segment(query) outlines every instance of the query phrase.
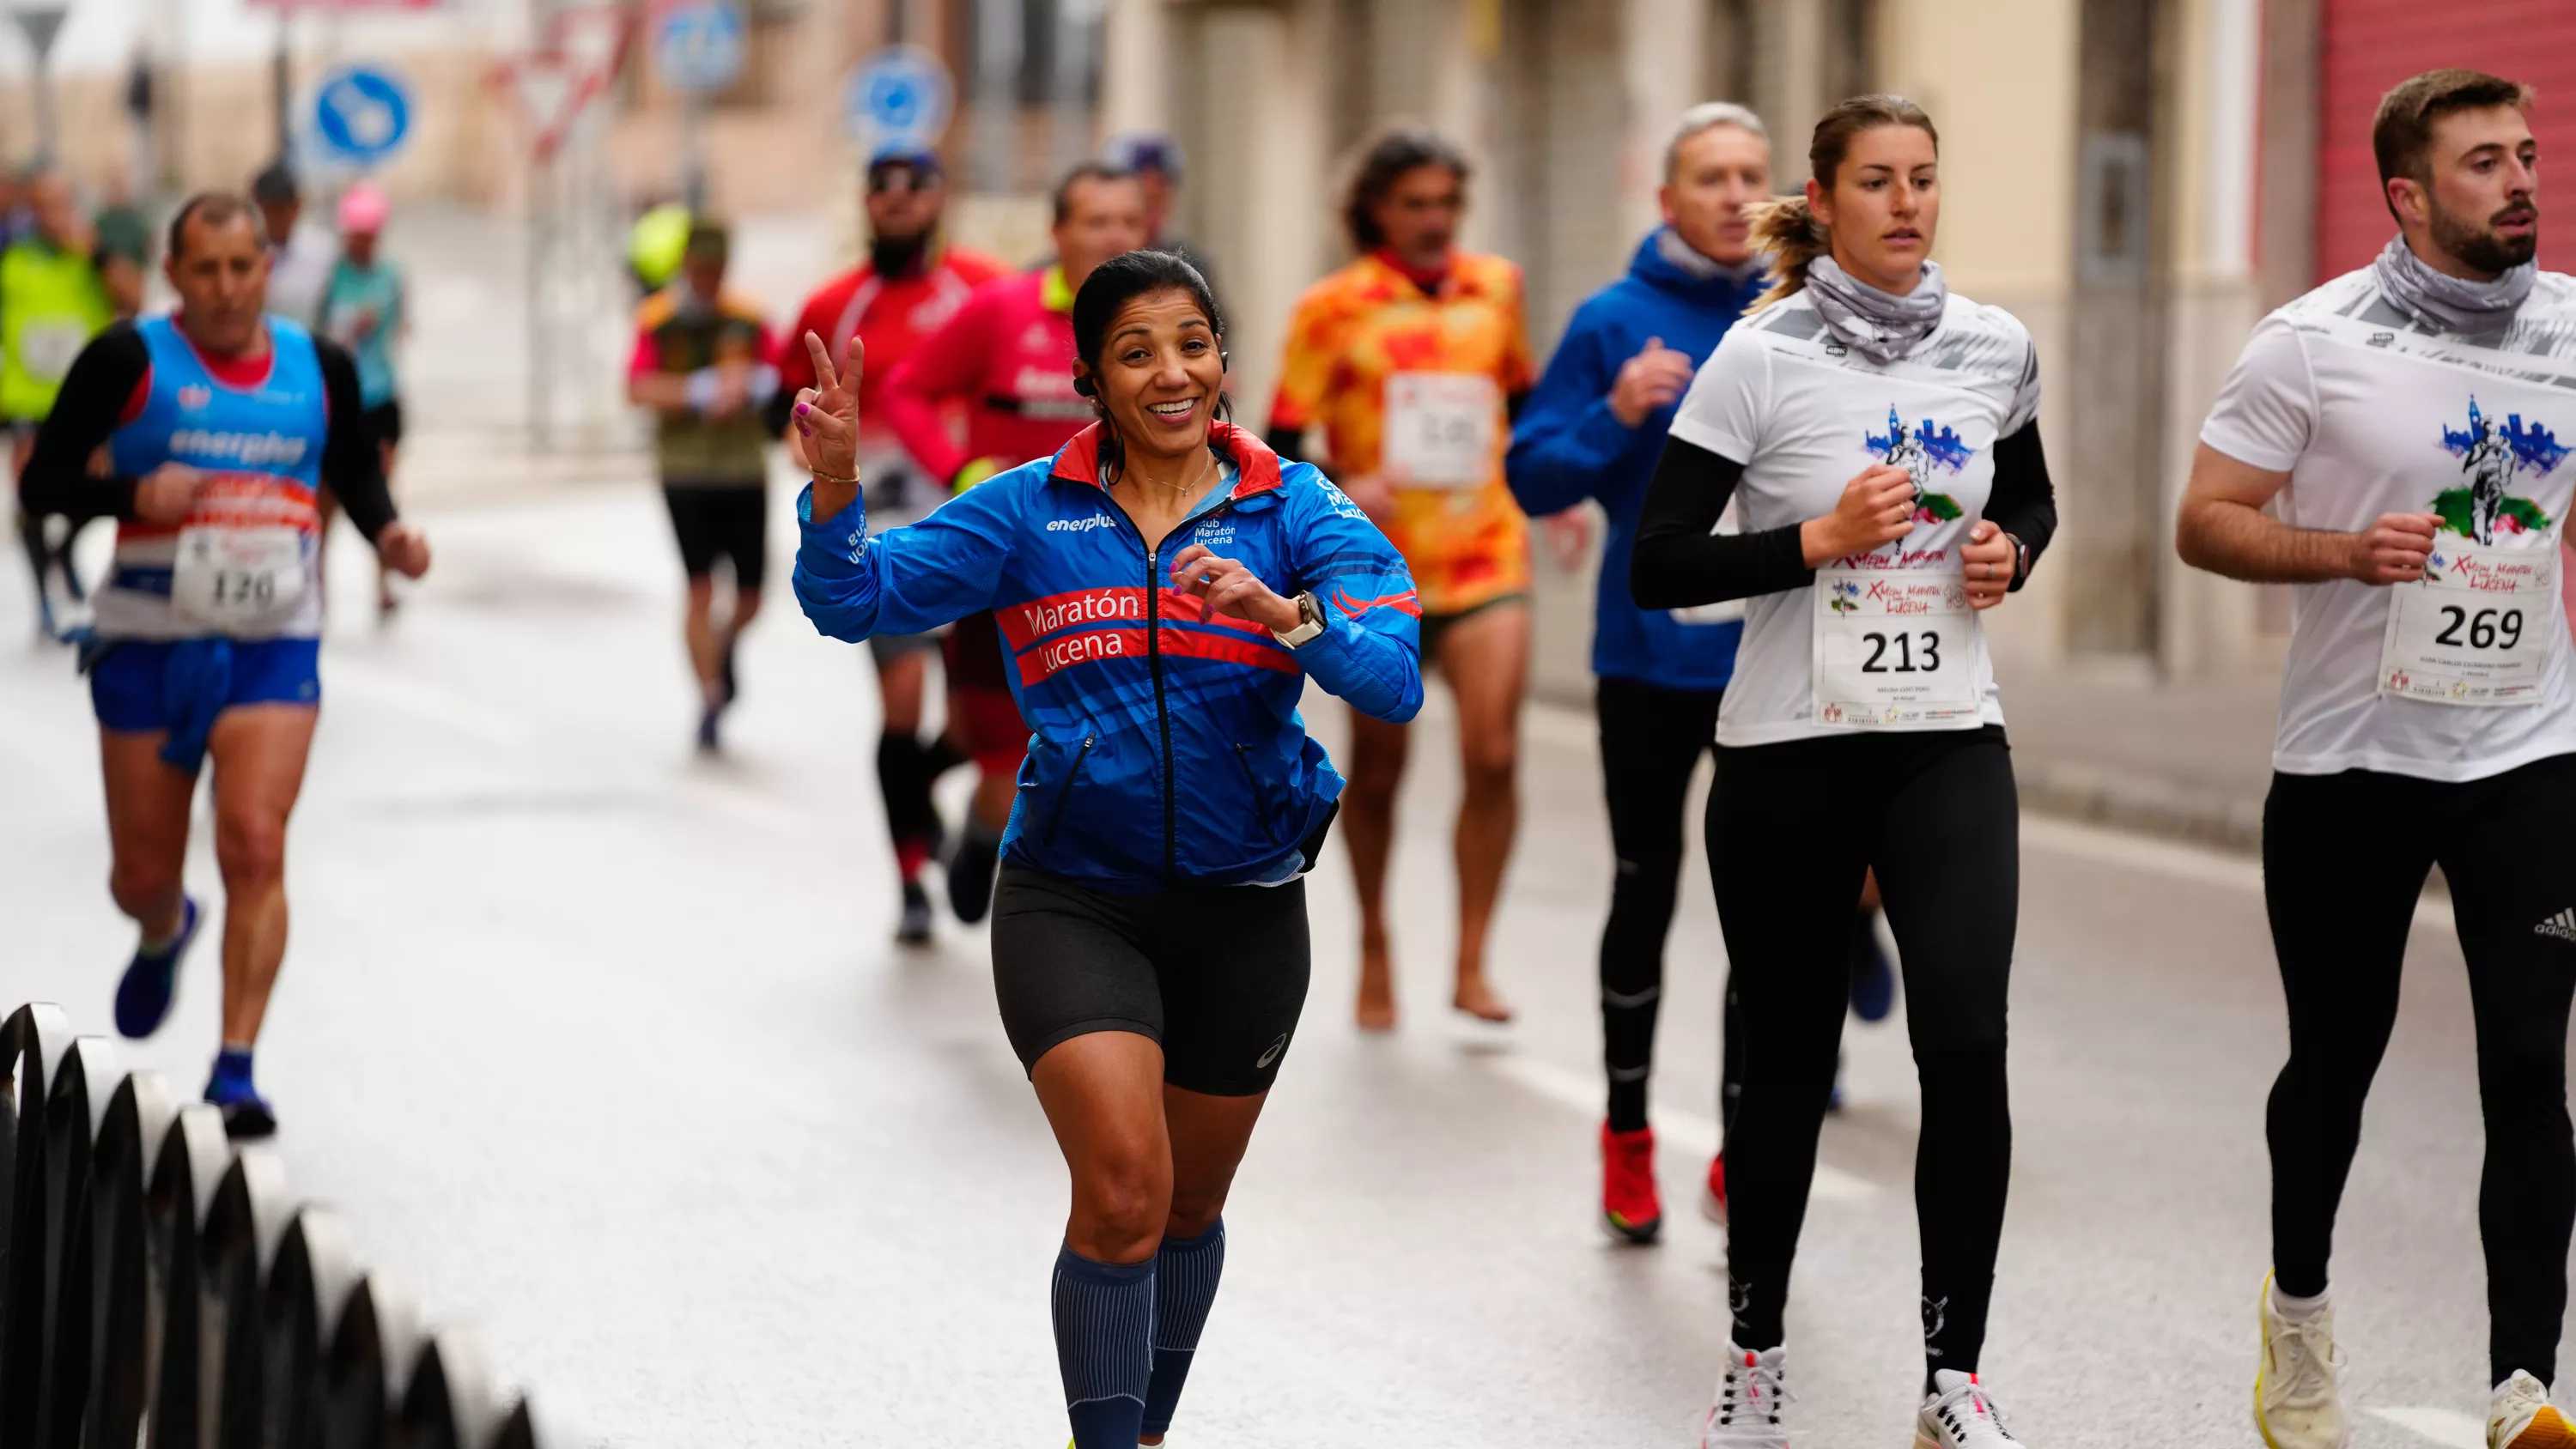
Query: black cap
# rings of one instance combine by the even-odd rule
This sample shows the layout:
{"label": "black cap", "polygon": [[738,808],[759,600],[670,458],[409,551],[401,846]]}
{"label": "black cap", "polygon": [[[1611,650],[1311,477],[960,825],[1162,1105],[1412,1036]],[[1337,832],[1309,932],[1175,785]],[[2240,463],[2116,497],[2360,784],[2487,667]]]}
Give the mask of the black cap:
{"label": "black cap", "polygon": [[251,182],[251,194],[254,200],[262,203],[279,204],[295,202],[301,199],[300,187],[291,169],[284,162],[277,162],[262,170]]}
{"label": "black cap", "polygon": [[878,150],[869,159],[866,175],[872,183],[884,171],[900,168],[912,172],[917,181],[941,178],[944,173],[943,163],[935,151],[924,145],[891,145]]}

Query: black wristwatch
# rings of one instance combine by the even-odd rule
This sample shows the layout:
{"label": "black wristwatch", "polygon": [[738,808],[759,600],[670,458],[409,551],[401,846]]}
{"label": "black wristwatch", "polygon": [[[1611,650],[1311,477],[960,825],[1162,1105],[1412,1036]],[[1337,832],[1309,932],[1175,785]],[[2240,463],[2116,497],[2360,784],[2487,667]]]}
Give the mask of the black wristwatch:
{"label": "black wristwatch", "polygon": [[2018,588],[2026,581],[2030,568],[2030,552],[2028,546],[2013,534],[2007,532],[2003,535],[2012,543],[2014,551],[2014,566],[2009,588]]}

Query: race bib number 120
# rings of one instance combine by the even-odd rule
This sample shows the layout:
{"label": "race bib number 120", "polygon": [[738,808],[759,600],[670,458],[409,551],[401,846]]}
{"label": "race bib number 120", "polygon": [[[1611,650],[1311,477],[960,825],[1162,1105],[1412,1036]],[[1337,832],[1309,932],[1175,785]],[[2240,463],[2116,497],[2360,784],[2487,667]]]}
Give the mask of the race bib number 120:
{"label": "race bib number 120", "polygon": [[172,578],[172,608],[179,618],[236,637],[253,637],[285,626],[301,603],[305,584],[304,534],[294,527],[199,527],[186,528],[179,536]]}
{"label": "race bib number 120", "polygon": [[1980,625],[1969,604],[1960,570],[1861,570],[1821,568],[1814,587],[1813,706],[1817,722],[1840,728],[1918,730],[1976,728],[1983,706],[1976,675]]}
{"label": "race bib number 120", "polygon": [[2547,666],[2563,635],[2556,616],[2559,549],[2553,545],[2534,548],[2497,549],[2444,541],[2434,548],[2421,583],[2393,585],[2379,683],[2383,695],[2472,708],[2540,704]]}
{"label": "race bib number 120", "polygon": [[1385,467],[1401,476],[1404,486],[1457,489],[1479,487],[1492,477],[1501,397],[1493,379],[1479,374],[1408,372],[1389,377],[1385,391],[1385,430],[1382,452]]}

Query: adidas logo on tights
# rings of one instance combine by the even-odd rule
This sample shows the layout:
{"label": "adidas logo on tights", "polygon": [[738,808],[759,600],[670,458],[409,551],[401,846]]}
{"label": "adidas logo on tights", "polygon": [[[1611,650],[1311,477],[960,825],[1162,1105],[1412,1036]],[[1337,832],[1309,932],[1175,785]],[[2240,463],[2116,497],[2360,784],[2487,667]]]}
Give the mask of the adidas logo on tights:
{"label": "adidas logo on tights", "polygon": [[2553,936],[2576,944],[2576,908],[2562,911],[2540,923],[2535,929],[2535,934]]}

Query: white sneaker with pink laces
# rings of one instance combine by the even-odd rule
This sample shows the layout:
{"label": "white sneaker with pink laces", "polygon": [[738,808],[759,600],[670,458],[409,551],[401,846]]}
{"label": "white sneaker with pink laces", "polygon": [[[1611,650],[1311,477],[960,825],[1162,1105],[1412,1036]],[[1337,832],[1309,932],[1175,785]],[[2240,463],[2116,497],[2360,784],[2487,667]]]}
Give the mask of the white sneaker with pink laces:
{"label": "white sneaker with pink laces", "polygon": [[1758,1352],[1741,1349],[1729,1342],[1726,1363],[1704,1426],[1700,1449],[1790,1449],[1782,1414],[1789,1397],[1783,1383],[1784,1346],[1777,1346]]}
{"label": "white sneaker with pink laces", "polygon": [[2021,1449],[2021,1442],[2006,1429],[1998,1408],[1975,1374],[1941,1369],[1934,1374],[1936,1392],[1927,1398],[1919,1413],[1914,1449]]}

